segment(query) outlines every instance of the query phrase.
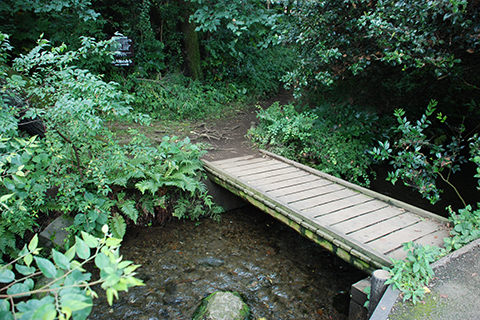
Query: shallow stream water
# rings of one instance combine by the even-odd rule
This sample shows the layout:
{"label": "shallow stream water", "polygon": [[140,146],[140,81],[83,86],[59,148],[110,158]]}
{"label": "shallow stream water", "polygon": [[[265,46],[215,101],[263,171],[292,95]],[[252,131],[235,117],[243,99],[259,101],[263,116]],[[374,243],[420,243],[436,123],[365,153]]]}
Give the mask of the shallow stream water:
{"label": "shallow stream water", "polygon": [[352,284],[366,277],[366,275],[268,215],[253,207],[248,206],[224,214],[219,224],[207,218],[198,222],[173,220],[163,227],[135,228],[128,231],[121,250],[125,259],[143,265],[138,270],[138,277],[144,280],[145,287],[132,288],[126,293],[120,293],[120,299],[115,301],[112,307],[108,305],[104,296],[96,300],[90,319],[190,319],[201,300],[209,294],[219,290],[238,291],[251,309],[252,319],[347,319],[349,300],[348,290]]}

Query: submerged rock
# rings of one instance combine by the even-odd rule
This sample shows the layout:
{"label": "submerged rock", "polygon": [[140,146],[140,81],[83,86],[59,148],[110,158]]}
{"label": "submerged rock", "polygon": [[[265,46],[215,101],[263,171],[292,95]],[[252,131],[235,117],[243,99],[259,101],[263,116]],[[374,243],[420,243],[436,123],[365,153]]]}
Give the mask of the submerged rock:
{"label": "submerged rock", "polygon": [[245,320],[249,318],[250,310],[246,303],[242,299],[238,292],[230,292],[218,291],[211,294],[204,299],[193,315],[192,320]]}
{"label": "submerged rock", "polygon": [[224,260],[215,258],[205,258],[198,260],[198,264],[205,266],[218,267],[224,264]]}

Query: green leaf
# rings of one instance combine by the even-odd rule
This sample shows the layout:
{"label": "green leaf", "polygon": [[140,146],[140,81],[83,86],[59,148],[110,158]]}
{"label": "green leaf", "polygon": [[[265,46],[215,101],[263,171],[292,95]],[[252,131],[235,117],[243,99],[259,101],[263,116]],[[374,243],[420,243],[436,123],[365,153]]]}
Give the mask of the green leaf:
{"label": "green leaf", "polygon": [[86,296],[85,294],[75,293],[68,293],[66,294],[62,294],[60,300],[62,307],[66,307],[70,308],[71,311],[76,311],[81,310],[87,308],[91,308],[93,304],[92,303],[91,298]]}
{"label": "green leaf", "polygon": [[133,272],[139,267],[141,266],[139,265],[133,265],[129,266],[124,269],[124,273],[125,275],[129,275]]}
{"label": "green leaf", "polygon": [[113,302],[113,297],[115,289],[111,288],[106,289],[107,301],[109,304],[111,306]]}
{"label": "green leaf", "polygon": [[113,286],[119,282],[120,278],[117,274],[113,273],[106,278],[104,283],[102,284],[102,288],[112,287]]}
{"label": "green leaf", "polygon": [[25,279],[24,284],[30,289],[28,290],[33,290],[35,285],[34,281],[32,280],[34,279],[29,278],[27,279]]}
{"label": "green leaf", "polygon": [[57,270],[55,266],[50,260],[39,257],[34,258],[36,262],[38,267],[45,277],[49,278],[53,278],[57,275]]}
{"label": "green leaf", "polygon": [[87,245],[87,246],[91,248],[95,248],[98,246],[99,240],[93,236],[83,231],[81,233],[83,239]]}
{"label": "green leaf", "polygon": [[57,315],[57,311],[55,309],[51,309],[51,310],[46,311],[41,319],[42,320],[55,320]]}
{"label": "green leaf", "polygon": [[104,269],[106,267],[110,265],[110,261],[108,257],[103,253],[99,253],[95,258],[95,262],[96,266],[100,269]]}
{"label": "green leaf", "polygon": [[0,319],[5,320],[14,320],[15,318],[14,319],[13,314],[9,311],[3,310],[1,311],[0,312]]}
{"label": "green leaf", "polygon": [[69,270],[70,268],[70,260],[63,254],[59,252],[54,249],[52,249],[52,253],[53,259],[56,265],[60,268],[64,270]]}
{"label": "green leaf", "polygon": [[36,269],[35,267],[31,267],[25,266],[18,264],[16,264],[15,267],[17,271],[21,274],[25,276],[27,276],[34,273]]}
{"label": "green leaf", "polygon": [[9,295],[19,295],[16,297],[29,296],[30,294],[30,290],[27,285],[26,285],[22,283],[17,283],[8,288],[7,293]]}
{"label": "green leaf", "polygon": [[0,197],[0,203],[3,203],[7,201],[5,200],[7,200],[15,194],[13,193],[9,194],[7,194]]}
{"label": "green leaf", "polygon": [[30,266],[30,265],[33,260],[33,256],[31,254],[27,254],[24,258],[25,259],[23,259],[26,265],[29,266]]}
{"label": "green leaf", "polygon": [[135,208],[136,202],[131,200],[127,200],[129,201],[125,201],[124,203],[120,205],[120,210],[128,217],[133,220],[135,224],[136,224],[139,214],[137,209]]}
{"label": "green leaf", "polygon": [[[10,302],[6,299],[2,299],[4,300],[0,300],[0,311],[9,311],[10,309]],[[1,316],[0,319],[2,319]]]}
{"label": "green leaf", "polygon": [[127,283],[132,285],[135,286],[145,286],[145,285],[142,280],[138,279],[134,277],[130,277],[126,278]]}
{"label": "green leaf", "polygon": [[76,252],[78,256],[82,259],[86,260],[87,259],[90,257],[90,249],[84,241],[77,236],[76,237]]}
{"label": "green leaf", "polygon": [[72,261],[75,256],[76,250],[76,246],[73,246],[67,250],[65,254],[65,257],[70,261]]}
{"label": "green leaf", "polygon": [[123,239],[113,238],[108,238],[106,241],[106,246],[111,247],[115,247],[121,244],[122,240]]}
{"label": "green leaf", "polygon": [[5,268],[1,269],[0,270],[0,282],[3,283],[9,283],[15,280],[15,275],[12,271]]}

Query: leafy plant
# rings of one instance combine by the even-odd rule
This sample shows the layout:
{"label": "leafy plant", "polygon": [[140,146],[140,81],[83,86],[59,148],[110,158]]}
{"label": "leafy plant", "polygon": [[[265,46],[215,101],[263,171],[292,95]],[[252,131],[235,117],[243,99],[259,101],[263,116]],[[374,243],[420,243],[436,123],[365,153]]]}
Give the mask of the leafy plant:
{"label": "leafy plant", "polygon": [[241,97],[239,89],[232,85],[227,88],[217,88],[186,77],[179,74],[170,74],[163,76],[159,74],[155,77],[151,79],[147,78],[141,78],[135,73],[129,80],[126,86],[131,86],[135,91],[135,99],[132,105],[134,109],[138,112],[148,113],[151,117],[172,120],[199,120],[207,118],[219,118],[234,107],[233,100]]}
{"label": "leafy plant", "polygon": [[476,239],[480,238],[480,209],[473,210],[469,204],[466,208],[458,210],[458,214],[455,213],[450,207],[448,208],[450,213],[449,220],[452,224],[452,228],[450,232],[450,237],[444,239],[445,247],[446,251],[449,252],[458,249]]}
{"label": "leafy plant", "polygon": [[441,252],[440,248],[427,245],[423,246],[416,243],[411,242],[403,244],[404,250],[407,251],[407,256],[405,260],[391,259],[393,266],[385,269],[390,272],[391,276],[384,284],[393,284],[394,289],[399,289],[403,294],[403,302],[411,298],[414,304],[421,300],[425,293],[429,289],[425,287],[434,275],[433,269],[431,268],[430,263],[434,262],[440,254]]}
{"label": "leafy plant", "polygon": [[[380,94],[391,103],[394,98],[410,93],[403,101],[419,101],[418,96],[423,98],[428,94],[433,94],[436,99],[446,95],[457,108],[460,103],[454,103],[464,98],[470,100],[469,95],[471,84],[478,82],[478,76],[470,72],[469,67],[475,61],[479,42],[473,34],[477,33],[474,21],[478,20],[479,8],[474,1],[451,1],[447,0],[420,2],[412,0],[392,1],[375,1],[363,0],[359,1],[341,0],[317,1],[297,1],[287,34],[289,42],[297,44],[298,68],[286,75],[285,80],[301,94],[317,90],[322,95],[326,88],[335,84],[353,79],[366,79],[365,84],[372,83],[369,92],[371,98],[383,104],[383,99],[378,99]],[[358,94],[365,94],[363,86]]]}
{"label": "leafy plant", "polygon": [[[98,296],[93,287],[99,284],[106,293],[108,302],[111,306],[114,297],[118,298],[118,292],[127,291],[131,287],[144,285],[142,281],[134,277],[134,271],[140,266],[128,261],[123,261],[119,251],[121,239],[113,238],[109,233],[106,225],[101,229],[104,233],[103,238],[96,238],[82,231],[82,238],[76,237],[76,243],[64,253],[59,252],[53,249],[49,259],[39,256],[41,248],[37,248],[38,240],[37,234],[33,237],[29,244],[24,246],[16,259],[0,266],[0,281],[3,285],[0,289],[0,319],[70,319],[86,319],[90,313],[93,305],[92,299]],[[84,267],[92,261],[100,269],[99,280],[91,280],[91,273],[86,272]],[[80,260],[74,260],[77,255]]]}
{"label": "leafy plant", "polygon": [[356,111],[347,105],[342,105],[335,107],[322,106],[311,111],[297,112],[293,105],[280,106],[278,102],[267,109],[259,111],[257,116],[260,122],[259,126],[249,130],[248,135],[253,142],[264,148],[270,148],[275,152],[286,157],[316,168],[322,171],[362,185],[369,185],[368,169],[369,159],[365,154],[369,137],[376,119],[367,112]]}
{"label": "leafy plant", "polygon": [[[383,142],[379,142],[380,147],[375,147],[371,152],[375,159],[383,161],[390,159],[390,164],[394,166],[395,172],[390,172],[387,179],[394,184],[400,178],[405,185],[416,188],[419,193],[433,204],[439,200],[442,190],[437,187],[436,178],[439,177],[445,182],[453,188],[466,207],[466,204],[458,192],[454,185],[450,183],[449,178],[451,174],[459,170],[459,163],[464,163],[464,158],[460,154],[462,147],[462,134],[464,130],[463,125],[459,130],[456,136],[452,136],[452,142],[446,146],[431,140],[427,135],[431,121],[427,118],[434,113],[437,102],[431,100],[425,113],[416,123],[411,123],[405,116],[405,111],[401,109],[397,109],[394,113],[399,124],[395,131],[400,134],[400,138],[392,144],[388,141]],[[445,175],[443,171],[449,171]]]}
{"label": "leafy plant", "polygon": [[280,78],[287,70],[291,70],[295,63],[295,57],[288,46],[280,45],[283,30],[280,26],[283,20],[289,19],[287,15],[283,14],[283,3],[270,3],[266,9],[263,1],[216,1],[189,0],[196,5],[196,10],[190,18],[197,26],[196,30],[202,35],[202,43],[205,49],[205,54],[202,64],[209,80],[222,83],[229,82],[240,86],[250,93],[255,94],[260,94],[276,91],[280,82]]}

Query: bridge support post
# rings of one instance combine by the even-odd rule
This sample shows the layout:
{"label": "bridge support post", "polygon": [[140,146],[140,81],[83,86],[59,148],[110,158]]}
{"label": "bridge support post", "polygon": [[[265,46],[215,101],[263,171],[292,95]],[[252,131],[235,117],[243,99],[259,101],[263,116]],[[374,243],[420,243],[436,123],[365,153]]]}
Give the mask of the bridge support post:
{"label": "bridge support post", "polygon": [[351,296],[349,310],[349,320],[366,320],[368,315],[368,309],[364,306],[367,299],[367,293],[365,289],[370,287],[370,282],[369,277],[365,279],[361,280],[351,286]]}

